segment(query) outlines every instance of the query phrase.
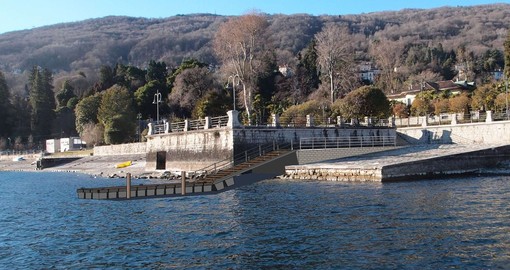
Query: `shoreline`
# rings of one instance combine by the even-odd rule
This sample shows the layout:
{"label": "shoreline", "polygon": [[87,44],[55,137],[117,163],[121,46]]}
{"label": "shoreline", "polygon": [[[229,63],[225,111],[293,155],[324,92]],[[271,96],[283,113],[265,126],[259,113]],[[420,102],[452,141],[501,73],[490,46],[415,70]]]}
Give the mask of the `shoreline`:
{"label": "shoreline", "polygon": [[[38,154],[37,157],[33,156],[24,156],[23,160],[17,161],[11,160],[16,156],[7,156],[11,159],[4,158],[6,157],[0,159],[0,171],[21,172],[59,172],[80,173],[96,177],[111,178],[125,178],[126,174],[129,173],[135,178],[159,178],[158,176],[163,175],[163,172],[151,171],[145,171],[145,155],[106,156],[80,156],[66,157],[71,161],[39,170],[37,170],[36,163],[40,156]],[[116,168],[115,165],[126,161],[132,161],[132,165],[124,168]]]}

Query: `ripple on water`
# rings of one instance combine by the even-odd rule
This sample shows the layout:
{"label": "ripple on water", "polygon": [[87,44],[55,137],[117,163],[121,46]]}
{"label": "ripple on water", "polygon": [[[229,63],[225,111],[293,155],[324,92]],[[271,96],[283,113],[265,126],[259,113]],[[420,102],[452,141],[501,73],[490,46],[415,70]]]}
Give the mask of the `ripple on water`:
{"label": "ripple on water", "polygon": [[74,174],[36,173],[0,173],[0,189],[5,191],[0,198],[0,268],[102,268],[118,269],[147,268],[233,268],[237,269],[282,268],[305,268],[320,269],[343,268],[365,269],[426,268],[502,268],[510,263],[509,247],[510,215],[510,179],[501,177],[457,179],[384,184],[376,183],[341,183],[270,180],[215,195],[191,197],[124,201],[93,201],[76,199],[75,190],[82,186],[121,185],[124,181],[113,181]]}

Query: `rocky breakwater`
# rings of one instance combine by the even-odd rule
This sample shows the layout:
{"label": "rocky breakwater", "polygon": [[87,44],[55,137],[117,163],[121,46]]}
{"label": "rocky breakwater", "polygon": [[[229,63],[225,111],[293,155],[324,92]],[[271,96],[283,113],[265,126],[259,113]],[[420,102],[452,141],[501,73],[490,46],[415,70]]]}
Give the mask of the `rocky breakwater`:
{"label": "rocky breakwater", "polygon": [[493,167],[506,162],[510,159],[510,145],[500,145],[496,146],[486,145],[427,145],[423,146],[415,146],[368,155],[332,160],[324,162],[300,165],[286,166],[285,173],[281,178],[286,179],[299,179],[333,181],[374,181],[378,182],[406,180],[414,180],[422,178],[432,178],[460,174],[479,173],[484,169]]}

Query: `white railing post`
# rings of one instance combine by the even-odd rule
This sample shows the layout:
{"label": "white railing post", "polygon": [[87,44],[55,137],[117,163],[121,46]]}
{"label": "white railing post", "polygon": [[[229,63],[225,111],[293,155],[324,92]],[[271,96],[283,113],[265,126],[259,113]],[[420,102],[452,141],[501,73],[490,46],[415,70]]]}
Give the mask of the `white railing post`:
{"label": "white railing post", "polygon": [[488,122],[493,122],[492,111],[487,111],[486,114],[486,121],[484,122],[490,123]]}
{"label": "white railing post", "polygon": [[453,113],[455,114],[451,114],[451,125],[457,125],[457,114]]}
{"label": "white railing post", "polygon": [[337,116],[337,124],[339,127],[343,127],[344,123],[344,120],[342,116]]}
{"label": "white railing post", "polygon": [[165,120],[164,127],[164,131],[165,133],[169,133],[170,129],[170,123],[166,121]]}
{"label": "white railing post", "polygon": [[153,135],[154,130],[153,127],[153,123],[148,123],[148,135]]}
{"label": "white railing post", "polygon": [[423,127],[427,127],[428,125],[428,117],[426,116],[421,116],[420,119],[422,121],[421,126]]}
{"label": "white railing post", "polygon": [[238,127],[240,126],[239,120],[238,118],[239,112],[235,110],[232,110],[227,112],[228,118],[228,122],[227,126],[231,128]]}
{"label": "white railing post", "polygon": [[189,121],[190,120],[186,119],[185,118],[184,123],[183,131],[189,131]]}
{"label": "white railing post", "polygon": [[210,129],[212,125],[211,122],[211,117],[207,116],[206,115],[205,120],[204,129]]}
{"label": "white railing post", "polygon": [[306,127],[313,127],[314,125],[314,120],[312,115],[306,115]]}
{"label": "white railing post", "polygon": [[280,121],[279,117],[281,117],[277,114],[272,114],[272,127],[279,127],[280,125]]}

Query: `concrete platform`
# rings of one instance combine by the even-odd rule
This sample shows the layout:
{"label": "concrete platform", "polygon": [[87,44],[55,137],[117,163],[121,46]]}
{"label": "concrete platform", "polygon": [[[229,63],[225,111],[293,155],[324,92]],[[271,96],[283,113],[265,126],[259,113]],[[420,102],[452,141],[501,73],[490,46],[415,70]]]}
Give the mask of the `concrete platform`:
{"label": "concrete platform", "polygon": [[382,182],[387,181],[410,180],[460,174],[475,173],[482,169],[492,167],[510,159],[510,145],[426,145],[414,146],[362,156],[332,160],[317,163],[287,166],[285,172],[284,179],[301,179],[335,181],[373,181]]}

